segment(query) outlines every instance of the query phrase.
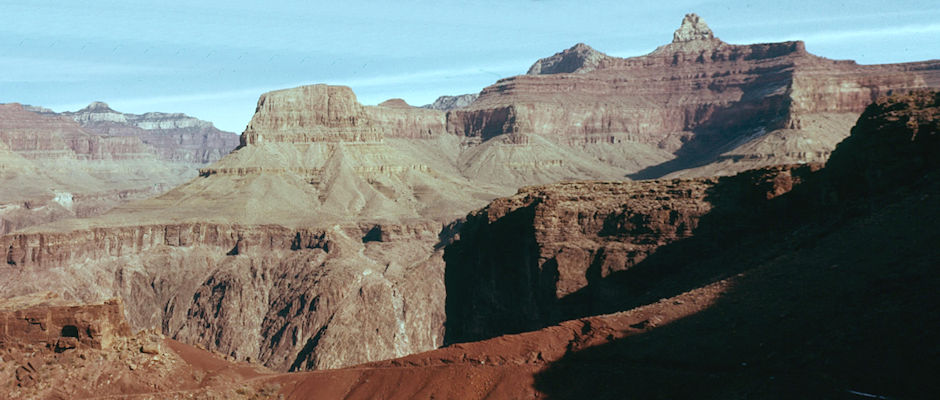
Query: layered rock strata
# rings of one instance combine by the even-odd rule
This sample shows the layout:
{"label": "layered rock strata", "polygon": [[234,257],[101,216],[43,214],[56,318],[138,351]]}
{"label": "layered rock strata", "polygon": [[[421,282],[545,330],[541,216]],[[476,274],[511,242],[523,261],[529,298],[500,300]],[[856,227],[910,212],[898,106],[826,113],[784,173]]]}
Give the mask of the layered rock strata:
{"label": "layered rock strata", "polygon": [[[824,171],[815,166],[786,166],[750,171],[731,178],[630,183],[572,183],[525,189],[520,195],[492,203],[493,220],[475,221],[465,240],[480,241],[481,224],[511,230],[538,220],[543,244],[590,247],[605,239],[597,230],[619,237],[611,242],[659,246],[641,262],[600,279],[627,276],[616,284],[621,294],[642,300],[611,314],[585,316],[533,331],[330,371],[273,374],[149,334],[115,338],[109,348],[62,347],[53,353],[41,345],[22,344],[27,352],[0,347],[0,393],[11,398],[46,397],[174,397],[367,399],[385,397],[420,398],[621,398],[625,392],[640,397],[868,397],[935,398],[940,389],[933,376],[938,360],[925,356],[938,346],[933,325],[900,322],[937,320],[940,300],[935,262],[940,231],[924,228],[940,221],[934,200],[940,193],[939,166],[927,157],[936,148],[938,95],[932,92],[880,101],[868,109],[850,139],[835,152]],[[200,290],[195,299],[216,298],[206,304],[246,303],[247,284],[231,284],[236,270],[231,268]],[[296,234],[292,251],[335,252],[350,248],[336,232]],[[331,297],[297,297],[280,307],[278,318],[304,316],[306,309],[331,307]],[[509,252],[489,251],[476,259],[506,263],[499,276],[483,273],[467,279],[507,279],[513,269],[528,268]],[[404,237],[409,230],[375,226],[361,230],[363,243],[387,243]],[[487,288],[503,284],[489,281],[476,294],[476,298],[496,296],[507,306],[525,296],[525,290],[496,293]],[[621,201],[628,206],[600,224],[589,207],[578,208],[581,201],[604,210]],[[226,307],[197,311],[221,319],[242,320],[249,313]],[[323,284],[324,278],[295,280],[300,271],[274,274],[295,284]],[[700,202],[696,187],[704,188],[707,214],[696,217],[690,206]],[[578,287],[580,274],[558,276],[558,287]],[[35,320],[51,323],[62,315],[39,313]],[[279,336],[290,338],[308,326],[294,326]],[[0,301],[0,314],[21,312]],[[263,265],[254,264],[259,282],[266,280]],[[691,236],[678,233],[682,224],[695,227]],[[670,260],[660,257],[668,251],[685,255]],[[676,210],[679,218],[664,218],[661,212]],[[519,212],[519,206],[534,207],[536,212]],[[329,338],[328,330],[318,333],[318,340]],[[714,236],[732,230],[740,235]],[[829,190],[842,197],[833,202]],[[683,245],[698,240],[705,246]]]}
{"label": "layered rock strata", "polygon": [[105,102],[94,102],[79,111],[62,113],[78,122],[83,128],[91,132],[110,137],[136,137],[161,159],[169,161],[204,164],[216,161],[234,149],[239,143],[238,134],[222,131],[214,127],[212,123],[179,113],[171,113],[149,112],[141,115],[118,112],[110,108]]}
{"label": "layered rock strata", "polygon": [[0,192],[0,234],[36,224],[65,218],[98,215],[118,204],[129,200],[146,198],[161,193],[195,175],[195,165],[161,160],[150,147],[138,137],[104,135],[85,129],[69,117],[43,111],[37,112],[18,104],[5,104],[0,106],[0,179],[5,189]]}
{"label": "layered rock strata", "polygon": [[[581,44],[535,63],[527,75],[503,79],[484,89],[473,105],[448,112],[448,131],[458,135],[488,140],[506,135],[537,135],[603,161],[639,178],[653,178],[668,174],[700,176],[732,173],[759,166],[799,162],[825,161],[835,144],[843,139],[863,108],[881,95],[940,85],[940,65],[937,61],[865,66],[849,61],[833,61],[807,53],[802,42],[732,45],[717,39],[701,18],[690,13],[674,35],[674,41],[645,56],[629,58],[610,57]],[[614,148],[628,148],[632,151],[617,152]]]}
{"label": "layered rock strata", "polygon": [[118,295],[126,301],[132,327],[161,329],[166,335],[244,360],[256,360],[279,370],[323,369],[395,357],[438,347],[443,341],[444,303],[442,245],[454,234],[449,222],[496,195],[484,185],[477,187],[455,172],[450,156],[419,158],[425,150],[450,141],[443,137],[444,113],[394,103],[373,107],[360,106],[349,88],[318,85],[265,94],[238,150],[201,171],[201,176],[157,198],[122,206],[94,220],[60,222],[2,237],[6,277],[28,283],[0,289],[5,296],[36,290],[37,281],[84,302]]}

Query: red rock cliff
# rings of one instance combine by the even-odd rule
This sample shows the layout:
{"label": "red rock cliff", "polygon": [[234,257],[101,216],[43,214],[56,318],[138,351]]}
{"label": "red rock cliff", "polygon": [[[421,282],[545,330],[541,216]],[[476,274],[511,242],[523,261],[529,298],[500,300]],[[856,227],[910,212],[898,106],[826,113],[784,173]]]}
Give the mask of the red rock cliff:
{"label": "red rock cliff", "polygon": [[[717,39],[698,16],[687,15],[672,42],[647,55],[625,59],[607,56],[582,44],[535,63],[527,75],[503,79],[484,89],[473,105],[448,112],[447,130],[458,135],[487,139],[508,134],[536,134],[592,153],[594,143],[612,143],[614,147],[632,143],[672,153],[677,159],[662,166],[639,171],[637,178],[650,178],[692,167],[725,161],[726,166],[692,171],[692,175],[728,174],[760,165],[824,160],[837,142],[842,139],[865,106],[882,95],[927,87],[940,87],[940,64],[936,61],[889,65],[861,66],[849,61],[834,61],[808,54],[802,42],[732,45]],[[625,165],[621,156],[597,153],[610,164]]]}

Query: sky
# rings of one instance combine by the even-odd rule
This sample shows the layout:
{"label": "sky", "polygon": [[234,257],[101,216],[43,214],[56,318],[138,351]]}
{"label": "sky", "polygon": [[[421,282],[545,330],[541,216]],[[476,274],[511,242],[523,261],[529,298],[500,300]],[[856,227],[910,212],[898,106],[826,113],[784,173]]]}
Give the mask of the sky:
{"label": "sky", "polygon": [[906,62],[940,58],[940,1],[677,1],[663,2],[527,0],[477,1],[438,0],[362,1],[136,1],[130,0],[66,1],[0,0],[0,103],[16,102],[46,107],[58,111],[75,111],[94,101],[105,101],[118,112],[181,112],[212,122],[221,129],[241,133],[251,118],[259,95],[267,91],[318,83],[340,84],[352,87],[361,103],[374,105],[390,98],[402,98],[412,105],[428,104],[439,96],[477,92],[501,78],[525,73],[531,63],[582,42],[610,55],[624,57],[643,55],[670,41],[686,12],[698,13],[722,41],[739,44],[803,39],[809,52],[832,59],[852,59],[864,64]]}

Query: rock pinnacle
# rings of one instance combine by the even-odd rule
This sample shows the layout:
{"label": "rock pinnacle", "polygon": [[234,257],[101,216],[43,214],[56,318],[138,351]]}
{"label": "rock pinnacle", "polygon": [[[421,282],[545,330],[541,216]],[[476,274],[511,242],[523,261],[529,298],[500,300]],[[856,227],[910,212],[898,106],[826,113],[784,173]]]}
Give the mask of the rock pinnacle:
{"label": "rock pinnacle", "polygon": [[673,43],[688,42],[699,40],[706,40],[713,39],[714,37],[713,33],[703,19],[696,14],[690,13],[685,15],[680,27],[674,32],[674,36]]}

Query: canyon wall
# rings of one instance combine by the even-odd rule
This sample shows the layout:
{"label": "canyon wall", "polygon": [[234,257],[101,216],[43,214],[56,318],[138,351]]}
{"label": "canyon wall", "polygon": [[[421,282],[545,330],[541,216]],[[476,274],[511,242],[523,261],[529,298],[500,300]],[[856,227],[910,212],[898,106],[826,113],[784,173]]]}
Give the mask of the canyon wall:
{"label": "canyon wall", "polygon": [[[843,138],[866,105],[883,95],[940,85],[940,63],[933,61],[902,64],[861,66],[849,61],[833,61],[807,53],[802,41],[732,46],[716,38],[700,17],[690,13],[674,35],[674,41],[645,56],[626,58],[611,57],[582,44],[536,62],[526,75],[503,79],[484,89],[472,105],[448,112],[448,132],[485,141],[503,135],[538,135],[603,160],[635,178],[725,175],[756,167],[797,162],[825,162],[833,148]],[[635,151],[622,153],[612,152],[608,147],[629,147]]]}
{"label": "canyon wall", "polygon": [[418,148],[428,148],[443,141],[443,112],[393,103],[372,107],[361,106],[349,88],[318,85],[265,94],[238,150],[201,171],[201,176],[158,197],[121,206],[96,219],[63,221],[2,236],[4,280],[23,283],[0,287],[3,296],[27,293],[43,287],[86,302],[118,295],[126,301],[130,324],[136,328],[158,328],[171,337],[243,360],[254,360],[281,371],[332,368],[390,358],[435,348],[443,342],[444,300],[442,245],[454,232],[449,222],[495,196],[450,173],[450,159],[420,161]]}

